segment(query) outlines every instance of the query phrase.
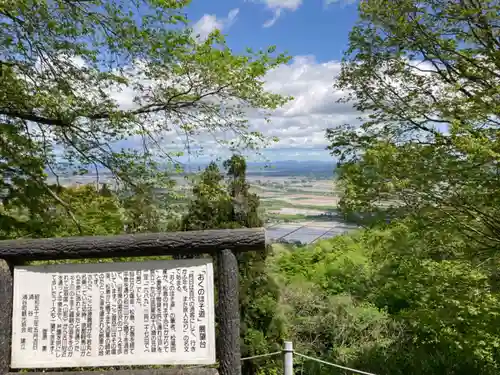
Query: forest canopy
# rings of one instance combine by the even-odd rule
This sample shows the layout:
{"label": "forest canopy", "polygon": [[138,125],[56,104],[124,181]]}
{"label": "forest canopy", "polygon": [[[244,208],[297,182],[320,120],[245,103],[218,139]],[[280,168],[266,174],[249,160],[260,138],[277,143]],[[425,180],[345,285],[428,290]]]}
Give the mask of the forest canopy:
{"label": "forest canopy", "polygon": [[[442,375],[496,374],[500,373],[500,168],[500,2],[496,0],[363,0],[358,3],[358,21],[349,34],[349,44],[333,88],[345,94],[341,101],[355,107],[360,119],[325,131],[328,147],[338,164],[332,184],[341,201],[332,216],[356,220],[358,230],[305,246],[275,244],[271,249],[239,256],[241,339],[242,355],[253,356],[279,351],[283,340],[292,340],[297,351],[313,357],[381,375]],[[196,37],[184,13],[188,0],[19,0],[0,4],[0,194],[0,239],[54,237],[265,226],[265,208],[247,176],[247,162],[238,151],[254,149],[274,140],[252,130],[246,117],[249,109],[268,114],[292,99],[264,90],[266,72],[288,62],[289,57],[271,48],[234,54],[218,30],[204,40]],[[177,189],[171,175],[181,151],[192,152],[197,141],[208,134],[233,153],[222,165],[216,159],[199,173],[190,175],[182,189]],[[265,356],[243,363],[244,375],[275,375],[281,372],[281,358]],[[302,358],[295,358],[295,374],[331,375],[332,369]],[[63,186],[58,177],[93,174],[97,182],[81,186]],[[113,176],[110,184],[99,183],[99,171],[104,168]]]}
{"label": "forest canopy", "polygon": [[385,201],[384,211],[396,216],[415,215],[430,226],[452,228],[471,241],[475,250],[490,252],[499,248],[500,231],[499,212],[500,202],[499,143],[500,108],[498,99],[500,95],[500,5],[497,0],[423,1],[405,0],[396,2],[381,0],[369,0],[359,3],[359,22],[350,33],[349,45],[336,86],[349,93],[342,100],[351,103],[362,113],[360,126],[351,124],[327,131],[331,151],[339,159],[340,181],[344,186],[343,207],[349,211],[380,213],[380,202]]}
{"label": "forest canopy", "polygon": [[[165,182],[165,165],[158,165],[158,161],[175,165],[177,154],[186,150],[202,134],[209,134],[232,149],[257,147],[269,141],[259,133],[249,130],[245,114],[248,109],[273,110],[289,99],[266,91],[260,78],[270,69],[288,61],[288,57],[274,52],[275,48],[238,55],[232,52],[219,31],[214,31],[203,43],[195,36],[182,10],[190,1],[155,1],[143,0],[126,2],[109,0],[43,0],[39,1],[6,1],[0,8],[0,143],[0,172],[2,176],[1,190],[6,194],[4,207],[23,207],[32,211],[32,215],[41,215],[45,201],[71,208],[47,183],[47,175],[98,173],[103,168],[112,173],[116,183],[132,190],[155,179],[157,184]],[[24,225],[4,210],[1,217],[6,227],[18,228]],[[116,99],[126,97],[125,103]]]}

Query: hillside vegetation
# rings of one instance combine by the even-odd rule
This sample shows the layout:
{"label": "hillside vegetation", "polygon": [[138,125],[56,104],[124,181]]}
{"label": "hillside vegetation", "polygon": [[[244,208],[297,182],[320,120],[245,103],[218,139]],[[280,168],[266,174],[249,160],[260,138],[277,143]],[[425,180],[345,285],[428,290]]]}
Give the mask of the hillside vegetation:
{"label": "hillside vegetation", "polygon": [[[434,258],[431,253],[454,251],[463,244],[452,242],[436,249],[429,246],[431,237],[435,245],[446,239],[439,233],[421,235],[415,234],[415,223],[403,221],[387,227],[363,231],[338,237],[298,249],[282,250],[269,261],[270,272],[280,285],[282,309],[288,326],[287,335],[293,340],[298,351],[334,362],[380,374],[498,374],[498,341],[500,334],[498,327],[500,304],[497,281],[492,278],[492,270],[479,266],[474,261],[453,259],[443,260]],[[305,373],[331,373],[331,368],[321,368],[309,361],[303,364]]]}

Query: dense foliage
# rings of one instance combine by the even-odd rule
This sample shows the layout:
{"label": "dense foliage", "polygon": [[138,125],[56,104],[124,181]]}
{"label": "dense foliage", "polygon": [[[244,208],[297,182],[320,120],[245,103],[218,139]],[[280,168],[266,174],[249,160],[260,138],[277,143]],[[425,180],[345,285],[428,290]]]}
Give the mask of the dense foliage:
{"label": "dense foliage", "polygon": [[[298,352],[378,374],[455,375],[500,373],[500,275],[498,271],[500,238],[500,104],[500,3],[496,0],[399,0],[364,0],[359,4],[360,20],[350,34],[350,42],[336,86],[350,94],[343,99],[362,111],[361,121],[326,131],[331,151],[339,159],[338,187],[342,192],[341,209],[349,218],[358,218],[367,228],[305,247],[276,245],[276,252],[239,254],[242,356],[275,352],[284,338],[292,340]],[[165,148],[164,137],[176,131],[190,144],[201,133],[231,132],[230,148],[254,147],[264,141],[261,134],[248,131],[245,115],[246,108],[274,109],[287,99],[264,91],[261,76],[288,59],[269,51],[235,56],[217,31],[203,42],[195,38],[181,10],[189,1],[40,0],[3,2],[0,8],[0,238],[49,237],[263,226],[259,197],[249,191],[245,159],[235,154],[220,167],[213,162],[193,181],[192,195],[177,199],[165,160],[175,166],[175,155]],[[113,177],[113,186],[94,184],[76,187],[61,187],[60,175],[99,173],[105,167]],[[281,373],[279,357],[243,362],[244,375]],[[295,372],[316,375],[331,374],[333,369],[296,357]],[[122,89],[133,99],[126,103],[119,101]]]}
{"label": "dense foliage", "polygon": [[340,180],[344,187],[343,208],[352,212],[378,212],[381,205],[393,215],[414,215],[431,227],[439,226],[456,231],[469,240],[475,252],[481,250],[493,253],[500,245],[500,176],[498,165],[500,158],[499,123],[500,67],[500,3],[495,0],[478,1],[468,0],[453,2],[442,0],[404,1],[368,0],[360,4],[360,20],[350,34],[350,44],[336,86],[350,93],[344,100],[363,112],[361,126],[350,124],[328,131],[327,136],[331,142],[330,150],[340,158]]}
{"label": "dense foliage", "polygon": [[371,228],[349,239],[357,261],[360,269],[350,275],[347,269],[329,274],[335,282],[315,278],[314,283],[336,293],[347,293],[357,300],[383,310],[403,331],[397,342],[386,349],[371,351],[374,356],[365,366],[381,373],[446,374],[499,373],[499,302],[498,255],[500,232],[499,115],[498,99],[500,92],[500,5],[498,1],[404,1],[368,0],[359,4],[360,20],[350,34],[350,42],[336,86],[350,93],[343,99],[361,111],[360,124],[349,124],[327,131],[331,152],[339,158],[338,180],[343,193],[341,208],[346,214],[354,214]]}
{"label": "dense foliage", "polygon": [[[234,155],[223,163],[227,176],[227,181],[215,163],[211,163],[201,174],[193,189],[194,195],[187,212],[183,218],[181,226],[183,230],[190,230],[251,227],[260,227],[264,225],[258,213],[259,199],[255,194],[249,192],[249,185],[246,181],[246,163],[244,158],[238,155]],[[279,350],[284,333],[283,321],[278,313],[279,289],[273,278],[267,274],[266,261],[269,248],[264,251],[238,254],[240,281],[240,304],[242,356],[245,357],[272,352]],[[243,363],[242,370],[244,375],[270,373],[277,365],[281,359],[271,358],[272,359],[257,362],[249,361]]]}
{"label": "dense foliage", "polygon": [[[265,91],[260,78],[270,69],[287,61],[287,57],[274,53],[273,47],[264,52],[248,52],[243,55],[234,55],[217,30],[202,43],[194,34],[182,10],[190,1],[164,0],[156,1],[144,0],[125,2],[110,0],[48,0],[26,1],[3,1],[0,10],[0,187],[7,210],[0,210],[0,224],[2,232],[13,231],[13,237],[21,230],[30,235],[42,224],[47,203],[72,209],[48,182],[47,175],[99,174],[104,170],[111,174],[117,184],[135,192],[155,179],[158,183],[169,184],[164,172],[169,164],[176,165],[175,154],[183,150],[184,140],[188,148],[201,133],[209,134],[234,148],[259,146],[265,141],[260,133],[248,131],[245,110],[257,108],[267,111],[282,104],[288,99]],[[24,210],[32,219],[27,221],[9,213],[11,208]],[[173,139],[175,147],[169,147]]]}
{"label": "dense foliage", "polygon": [[[471,260],[434,260],[428,254],[430,243],[427,236],[410,220],[404,220],[383,228],[366,230],[350,235],[342,236],[300,249],[280,253],[273,262],[272,272],[283,282],[284,303],[289,309],[288,321],[292,328],[289,333],[299,348],[319,357],[379,374],[495,374],[500,370],[499,343],[500,295],[496,281],[488,271],[480,268]],[[462,245],[447,239],[446,234],[441,237],[445,244],[435,251]],[[329,367],[309,373],[329,373]],[[304,368],[313,364],[306,362]]]}

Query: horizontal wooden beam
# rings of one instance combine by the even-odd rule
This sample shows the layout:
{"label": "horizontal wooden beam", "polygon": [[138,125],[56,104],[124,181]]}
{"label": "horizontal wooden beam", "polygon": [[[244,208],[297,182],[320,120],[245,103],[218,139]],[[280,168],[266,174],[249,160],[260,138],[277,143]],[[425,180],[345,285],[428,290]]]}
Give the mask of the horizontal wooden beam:
{"label": "horizontal wooden beam", "polygon": [[68,237],[41,239],[24,239],[0,241],[0,258],[13,262],[29,260],[47,260],[97,258],[129,257],[148,256],[213,253],[225,249],[241,252],[248,251],[263,250],[266,245],[266,236],[264,228],[254,228],[250,229],[234,229],[141,234],[109,236]]}

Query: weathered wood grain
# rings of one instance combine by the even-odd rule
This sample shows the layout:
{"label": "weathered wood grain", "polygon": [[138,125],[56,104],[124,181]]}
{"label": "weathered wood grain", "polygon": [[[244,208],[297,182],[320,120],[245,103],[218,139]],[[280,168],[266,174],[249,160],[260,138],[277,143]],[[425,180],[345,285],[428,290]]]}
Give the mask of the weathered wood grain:
{"label": "weathered wood grain", "polygon": [[219,329],[217,343],[217,350],[219,362],[219,371],[221,375],[241,375],[240,327],[239,300],[239,279],[238,264],[236,254],[231,250],[225,249],[217,254],[218,270],[218,300],[217,313],[219,320]]}
{"label": "weathered wood grain", "polygon": [[24,239],[0,241],[0,258],[14,262],[26,260],[50,260],[65,259],[123,257],[173,255],[187,253],[192,254],[213,253],[223,249],[238,251],[245,251],[262,250],[266,244],[266,237],[264,228],[215,230],[144,234],[109,236],[77,237],[38,239]]}
{"label": "weathered wood grain", "polygon": [[10,369],[11,349],[12,321],[13,287],[13,275],[8,263],[4,260],[0,258],[0,340],[0,374],[6,374]]}

